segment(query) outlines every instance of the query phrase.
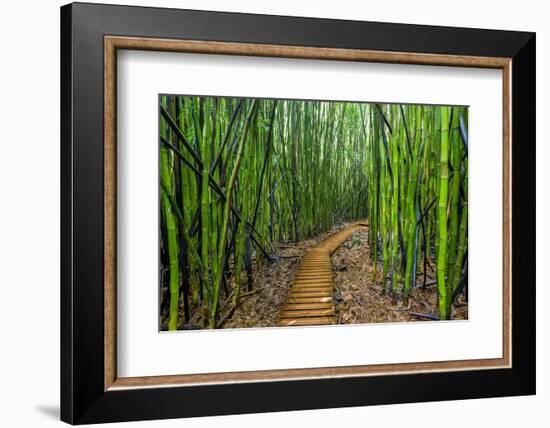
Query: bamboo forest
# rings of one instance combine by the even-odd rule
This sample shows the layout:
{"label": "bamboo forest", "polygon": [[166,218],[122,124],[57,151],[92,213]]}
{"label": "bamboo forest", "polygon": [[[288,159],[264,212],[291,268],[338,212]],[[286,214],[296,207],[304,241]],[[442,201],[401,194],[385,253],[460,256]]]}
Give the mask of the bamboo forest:
{"label": "bamboo forest", "polygon": [[451,320],[468,319],[468,107],[459,106],[409,105],[349,102],[161,95],[159,99],[159,329],[164,330],[305,326]]}

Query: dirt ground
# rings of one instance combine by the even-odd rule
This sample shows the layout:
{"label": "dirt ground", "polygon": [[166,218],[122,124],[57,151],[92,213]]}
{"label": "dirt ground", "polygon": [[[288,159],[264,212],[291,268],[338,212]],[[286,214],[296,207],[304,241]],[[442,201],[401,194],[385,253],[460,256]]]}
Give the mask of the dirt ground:
{"label": "dirt ground", "polygon": [[[398,300],[394,305],[391,296],[383,294],[381,279],[382,266],[380,262],[374,279],[374,265],[369,257],[370,249],[368,242],[368,232],[357,232],[345,242],[331,257],[334,276],[336,316],[338,324],[350,324],[384,322],[404,322],[429,320],[428,315],[437,316],[437,290],[433,279],[428,277],[426,289],[418,287],[410,291],[409,305],[406,309]],[[462,295],[457,297],[457,303],[452,319],[467,319],[467,305]],[[423,278],[423,273],[417,276],[417,283],[422,286]]]}
{"label": "dirt ground", "polygon": [[[428,320],[437,314],[437,291],[432,271],[429,275],[426,289],[419,287],[411,290],[408,308],[403,307],[401,301],[393,302],[391,297],[383,293],[381,278],[382,267],[380,262],[375,277],[368,241],[368,232],[364,231],[353,234],[331,257],[335,291],[334,295],[337,324],[352,324],[390,322],[406,322]],[[274,248],[277,259],[269,263],[265,260],[259,265],[254,265],[254,288],[248,292],[244,273],[240,303],[237,308],[222,308],[221,317],[225,319],[220,328],[275,327],[278,322],[280,310],[285,301],[304,252],[308,248],[316,245],[337,231],[350,225],[342,224],[329,232],[298,243],[280,243]],[[183,311],[181,309],[179,329],[191,329],[204,328],[206,317],[191,306],[192,317],[188,323],[183,323]],[[457,299],[452,319],[467,319],[468,307],[462,294]],[[417,278],[418,284],[422,284],[424,274],[420,273]],[[164,318],[163,325],[167,323]]]}

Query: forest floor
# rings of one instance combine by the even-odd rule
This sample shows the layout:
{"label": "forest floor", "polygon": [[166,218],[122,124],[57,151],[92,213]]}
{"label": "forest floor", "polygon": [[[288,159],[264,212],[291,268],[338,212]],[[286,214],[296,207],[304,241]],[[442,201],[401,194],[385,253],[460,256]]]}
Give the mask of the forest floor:
{"label": "forest floor", "polygon": [[[354,324],[392,322],[405,322],[429,320],[428,315],[437,316],[437,288],[433,279],[435,275],[428,267],[427,288],[418,287],[411,290],[408,307],[404,307],[400,301],[393,302],[391,296],[384,294],[381,283],[382,265],[378,263],[376,277],[373,273],[374,267],[370,257],[371,250],[368,241],[368,231],[354,233],[331,256],[334,286],[334,298],[337,324]],[[350,227],[352,223],[343,223],[329,231],[313,238],[295,243],[280,243],[273,249],[277,259],[270,263],[264,261],[259,265],[254,264],[254,282],[252,290],[248,291],[244,272],[240,303],[223,323],[220,328],[276,327],[278,323],[281,309],[285,302],[305,250],[318,244],[334,233],[344,228]],[[191,306],[191,311],[193,315],[188,323],[183,323],[183,309],[180,309],[180,322],[177,329],[191,329],[204,328],[205,316]],[[468,306],[464,296],[460,294],[455,305],[453,319],[468,319]],[[423,282],[423,274],[421,271],[416,280],[420,286]],[[229,308],[222,312],[222,317],[228,313]],[[165,325],[167,320],[162,320]]]}
{"label": "forest floor", "polygon": [[[419,314],[437,316],[437,288],[434,280],[435,274],[428,268],[427,286],[423,289],[423,275],[422,271],[417,277],[418,286],[410,291],[408,307],[404,307],[401,301],[393,302],[391,296],[383,293],[382,285],[382,264],[378,264],[376,276],[374,280],[374,267],[369,256],[371,251],[368,242],[368,231],[356,233],[345,242],[333,254],[331,258],[334,276],[336,319],[338,324],[353,324],[391,322],[404,322],[430,320],[425,316]],[[452,319],[468,319],[468,307],[463,295],[458,295]]]}
{"label": "forest floor", "polygon": [[[375,279],[373,275],[374,266],[370,258],[370,247],[368,243],[368,231],[354,233],[331,257],[335,291],[334,295],[337,324],[352,324],[390,322],[404,322],[428,320],[429,319],[412,313],[432,315],[437,315],[437,288],[433,280],[434,275],[428,267],[428,279],[426,288],[417,287],[411,291],[408,308],[403,307],[400,301],[394,303],[390,296],[383,294],[381,285],[382,267],[379,262]],[[223,328],[267,327],[277,326],[280,310],[284,304],[301,260],[301,256],[305,250],[318,244],[337,231],[350,226],[346,223],[334,228],[329,232],[295,244],[283,244],[276,248],[276,252],[280,259],[270,264],[265,263],[257,269],[255,280],[256,291],[252,295],[244,296],[231,318],[224,323]],[[467,319],[468,315],[467,303],[461,294],[457,299],[453,319]],[[420,286],[423,281],[423,274],[419,273],[417,280]]]}

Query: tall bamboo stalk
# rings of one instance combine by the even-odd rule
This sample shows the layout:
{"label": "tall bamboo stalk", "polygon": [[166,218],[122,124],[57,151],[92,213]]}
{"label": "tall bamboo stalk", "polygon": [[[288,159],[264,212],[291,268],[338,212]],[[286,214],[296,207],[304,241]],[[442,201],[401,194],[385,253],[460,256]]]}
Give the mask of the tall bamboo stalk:
{"label": "tall bamboo stalk", "polygon": [[[230,218],[233,196],[233,191],[244,152],[244,148],[247,138],[251,122],[256,111],[257,100],[253,100],[250,106],[243,131],[237,151],[236,158],[227,188],[227,196],[223,210],[223,220],[218,251],[221,256],[223,260],[225,249],[229,222]],[[217,312],[219,299],[218,299],[222,278],[222,271],[216,271],[214,279],[213,302],[211,312],[210,325],[211,329],[216,327]]]}
{"label": "tall bamboo stalk", "polygon": [[[179,302],[179,270],[178,251],[177,226],[167,194],[162,192],[162,210],[165,222],[167,233],[167,240],[169,263],[169,294],[170,296],[168,330],[177,330]],[[172,187],[172,183],[169,165],[169,155],[165,146],[160,144],[160,175],[161,181],[165,187],[167,193],[171,195],[173,192]],[[161,135],[166,138],[166,127],[161,122]],[[166,97],[163,97],[163,103],[166,103]]]}
{"label": "tall bamboo stalk", "polygon": [[447,266],[447,243],[448,239],[447,216],[448,187],[449,181],[448,155],[449,153],[449,108],[444,106],[441,110],[441,137],[440,160],[439,196],[438,209],[438,220],[439,240],[437,260],[437,278],[439,298],[439,315],[440,319],[450,319],[448,302],[449,296],[446,282]]}

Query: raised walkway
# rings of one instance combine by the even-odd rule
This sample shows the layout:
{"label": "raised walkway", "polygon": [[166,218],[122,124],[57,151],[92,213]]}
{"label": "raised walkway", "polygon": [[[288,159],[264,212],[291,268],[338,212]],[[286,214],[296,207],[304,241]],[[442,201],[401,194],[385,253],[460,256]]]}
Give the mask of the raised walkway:
{"label": "raised walkway", "polygon": [[309,249],[305,252],[300,266],[280,315],[279,326],[298,326],[335,324],[335,309],[333,297],[333,282],[330,257],[335,250],[355,232],[365,229],[366,223],[358,223],[332,235],[326,240],[316,246]]}

